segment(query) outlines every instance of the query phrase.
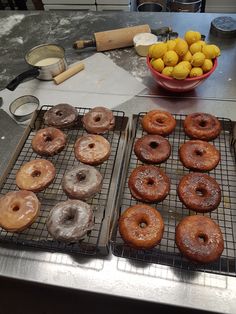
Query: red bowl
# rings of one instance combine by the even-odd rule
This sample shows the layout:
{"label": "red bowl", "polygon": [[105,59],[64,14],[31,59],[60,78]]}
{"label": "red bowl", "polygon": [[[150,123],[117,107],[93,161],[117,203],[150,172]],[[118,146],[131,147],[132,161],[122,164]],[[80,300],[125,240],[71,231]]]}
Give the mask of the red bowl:
{"label": "red bowl", "polygon": [[147,55],[147,64],[152,75],[156,82],[165,89],[166,89],[173,92],[184,92],[192,90],[203,82],[214,72],[217,66],[218,62],[217,63],[217,58],[213,60],[213,65],[212,69],[208,72],[200,76],[192,78],[187,78],[183,80],[178,80],[174,78],[166,76],[158,72],[152,67],[150,62],[151,58]]}

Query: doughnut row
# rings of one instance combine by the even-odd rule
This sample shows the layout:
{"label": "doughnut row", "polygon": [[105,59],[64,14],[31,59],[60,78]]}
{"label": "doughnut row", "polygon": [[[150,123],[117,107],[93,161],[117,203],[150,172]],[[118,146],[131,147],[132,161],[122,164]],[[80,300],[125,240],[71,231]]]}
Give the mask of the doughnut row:
{"label": "doughnut row", "polygon": [[[196,171],[183,176],[177,187],[177,195],[185,207],[198,213],[205,213],[215,210],[221,202],[221,190],[219,184],[209,174],[201,173],[214,169],[220,161],[220,153],[210,141],[216,138],[221,133],[221,125],[218,119],[210,114],[200,113],[195,113],[187,116],[184,121],[183,126],[185,134],[192,139],[179,146],[179,158],[185,168]],[[130,174],[128,184],[131,194],[136,200],[147,203],[157,203],[164,200],[170,192],[170,180],[163,170],[156,166],[166,161],[171,156],[171,145],[165,137],[172,133],[176,126],[176,120],[170,113],[158,110],[151,110],[141,119],[141,127],[148,133],[134,142],[134,152],[137,158],[146,165],[137,166]],[[209,217],[195,215],[183,218],[176,228],[176,244],[183,255],[192,261],[200,263],[210,263],[218,259],[223,252],[224,244],[222,233],[219,226]],[[161,214],[154,208],[146,204],[139,204],[127,208],[122,214],[119,220],[119,229],[121,237],[128,245],[137,249],[151,249],[161,242],[164,230],[164,223]]]}
{"label": "doughnut row", "polygon": [[[69,199],[54,206],[50,212],[46,224],[49,233],[56,240],[72,243],[80,241],[94,226],[94,215],[92,207],[85,202],[101,191],[103,178],[101,174],[94,166],[99,165],[106,161],[109,157],[111,152],[111,144],[101,135],[111,130],[115,127],[115,120],[112,111],[104,107],[96,107],[87,112],[82,118],[82,123],[85,130],[90,133],[77,138],[74,147],[74,156],[81,163],[68,171],[64,175],[61,182],[62,188]],[[4,229],[11,232],[19,232],[24,230],[32,224],[38,216],[40,208],[40,203],[35,193],[45,190],[54,180],[56,175],[56,170],[52,162],[46,159],[42,158],[29,161],[21,166],[16,175],[16,184],[20,190],[8,193],[0,198],[0,226]],[[44,113],[43,119],[44,123],[48,127],[38,130],[32,140],[32,148],[34,152],[42,157],[50,157],[60,153],[66,147],[67,141],[67,137],[63,131],[66,128],[76,127],[78,119],[78,114],[77,109],[70,105],[66,104],[59,104]]]}

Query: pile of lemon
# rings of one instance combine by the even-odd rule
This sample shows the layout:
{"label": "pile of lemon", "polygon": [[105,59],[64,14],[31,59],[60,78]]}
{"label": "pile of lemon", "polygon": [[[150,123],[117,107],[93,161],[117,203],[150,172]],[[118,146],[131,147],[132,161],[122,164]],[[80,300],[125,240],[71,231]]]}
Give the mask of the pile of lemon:
{"label": "pile of lemon", "polygon": [[151,59],[150,63],[155,70],[167,76],[177,79],[181,80],[190,77],[190,78],[200,76],[207,72],[211,70],[213,66],[213,61],[211,61],[220,55],[220,50],[218,46],[211,44],[207,44],[205,41],[201,40],[201,35],[198,31],[189,30],[184,34],[184,39],[179,37],[175,39],[164,42],[159,42],[153,45],[149,49],[149,56]]}

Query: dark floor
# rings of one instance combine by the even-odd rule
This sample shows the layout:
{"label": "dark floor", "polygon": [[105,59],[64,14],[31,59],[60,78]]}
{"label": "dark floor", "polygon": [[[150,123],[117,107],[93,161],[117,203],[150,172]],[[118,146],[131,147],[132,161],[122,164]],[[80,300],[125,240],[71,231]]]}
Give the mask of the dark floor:
{"label": "dark floor", "polygon": [[115,298],[108,296],[104,296],[79,292],[74,290],[54,288],[54,287],[38,285],[31,283],[27,283],[1,278],[0,281],[0,314],[52,314],[54,313],[59,314],[63,313],[77,314],[81,313],[92,314],[97,313],[108,314],[124,314],[155,313],[170,314],[175,313],[208,314],[208,312],[201,312],[193,310],[187,310],[168,307],[150,303],[143,303],[133,300]]}

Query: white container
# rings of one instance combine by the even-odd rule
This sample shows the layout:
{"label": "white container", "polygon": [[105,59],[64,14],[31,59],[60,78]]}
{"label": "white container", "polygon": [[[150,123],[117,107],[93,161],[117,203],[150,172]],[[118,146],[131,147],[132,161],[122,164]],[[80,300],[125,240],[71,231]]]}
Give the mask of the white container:
{"label": "white container", "polygon": [[96,4],[99,5],[129,5],[131,2],[131,0],[118,0],[120,1],[116,0],[96,0]]}
{"label": "white container", "polygon": [[44,8],[46,11],[51,10],[70,10],[87,11],[96,11],[96,5],[44,5]]}
{"label": "white container", "polygon": [[129,5],[97,5],[97,11],[126,11],[130,12],[131,10],[131,6]]}
{"label": "white container", "polygon": [[141,33],[134,36],[133,41],[135,49],[138,55],[143,56],[147,56],[149,48],[149,47],[157,42],[157,36],[153,34],[149,33]]}
{"label": "white container", "polygon": [[94,0],[42,0],[43,4],[47,4],[62,5],[60,4],[68,6],[69,5],[84,5],[91,4],[95,5],[96,1]]}

